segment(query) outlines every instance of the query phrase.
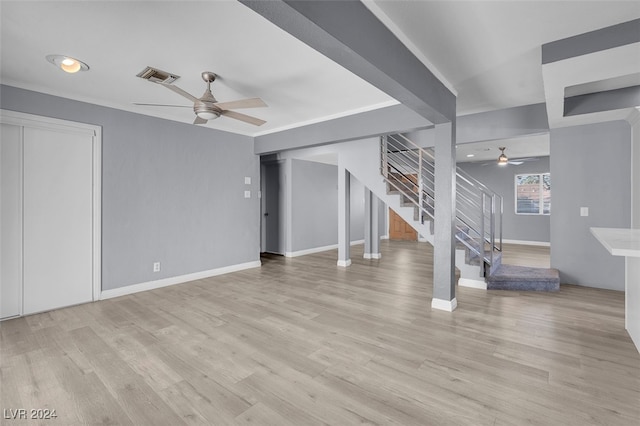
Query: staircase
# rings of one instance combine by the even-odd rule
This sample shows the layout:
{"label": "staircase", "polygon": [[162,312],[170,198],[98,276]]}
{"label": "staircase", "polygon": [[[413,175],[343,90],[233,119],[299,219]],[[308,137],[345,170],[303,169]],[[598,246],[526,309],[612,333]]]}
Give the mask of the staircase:
{"label": "staircase", "polygon": [[[463,171],[458,168],[456,172],[456,188],[457,192],[455,232],[456,242],[455,263],[460,272],[459,285],[487,289],[486,278],[500,266],[502,253],[501,229],[502,209],[502,197]],[[386,183],[386,192],[399,198],[399,208],[411,210],[410,214],[399,214],[420,233],[421,237],[433,244],[435,177],[434,154],[432,150],[421,148],[402,134],[382,136],[380,145],[381,161],[380,171]]]}
{"label": "staircase", "polygon": [[[501,264],[502,254],[502,221],[503,201],[501,196],[457,167],[456,174],[456,240],[455,263],[460,272],[459,285],[487,289],[554,291],[559,290],[559,272],[554,269],[528,268]],[[391,208],[433,245],[435,179],[434,154],[432,150],[421,148],[402,134],[381,136],[380,147],[380,172],[384,178],[386,193],[382,198],[373,188],[374,193],[384,200]]]}

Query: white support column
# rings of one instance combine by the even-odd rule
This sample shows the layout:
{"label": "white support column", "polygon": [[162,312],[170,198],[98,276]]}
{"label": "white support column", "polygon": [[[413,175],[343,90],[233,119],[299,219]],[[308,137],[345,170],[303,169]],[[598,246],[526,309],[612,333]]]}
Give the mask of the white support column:
{"label": "white support column", "polygon": [[435,125],[435,205],[434,238],[434,276],[432,308],[447,311],[453,311],[457,305],[455,290],[455,227],[456,195],[455,122]]}
{"label": "white support column", "polygon": [[342,164],[339,164],[338,169],[338,258],[337,265],[343,267],[347,267],[351,265],[350,252],[350,174]]}

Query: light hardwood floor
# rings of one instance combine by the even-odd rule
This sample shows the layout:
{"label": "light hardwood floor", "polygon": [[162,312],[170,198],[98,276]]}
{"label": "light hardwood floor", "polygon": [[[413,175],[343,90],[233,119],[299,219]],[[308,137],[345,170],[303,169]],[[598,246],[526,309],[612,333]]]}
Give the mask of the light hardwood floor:
{"label": "light hardwood floor", "polygon": [[[623,293],[562,285],[560,293],[520,293],[458,288],[458,309],[452,313],[431,310],[432,251],[427,243],[382,241],[382,260],[362,260],[362,247],[353,247],[351,268],[337,268],[335,251],[289,259],[265,256],[261,268],[1,322],[1,409],[55,408],[58,418],[41,424],[180,425],[184,424],[257,425],[321,425],[384,424],[407,425],[636,425],[640,423],[640,357],[623,327]],[[4,424],[31,424],[28,420],[2,420]]]}

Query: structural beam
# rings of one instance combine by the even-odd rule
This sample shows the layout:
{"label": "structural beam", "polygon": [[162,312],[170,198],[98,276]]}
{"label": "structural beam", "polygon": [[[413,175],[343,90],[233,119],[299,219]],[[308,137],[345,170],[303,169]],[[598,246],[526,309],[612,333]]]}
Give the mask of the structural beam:
{"label": "structural beam", "polygon": [[430,122],[402,104],[400,104],[351,115],[334,119],[258,136],[254,137],[254,153],[260,155],[293,149],[304,148],[373,137],[383,134],[400,133],[408,130],[419,129],[431,126]]}
{"label": "structural beam", "polygon": [[564,117],[599,112],[636,107],[640,106],[640,86],[632,86],[618,89],[586,94],[565,98],[564,105]]}
{"label": "structural beam", "polygon": [[640,18],[630,21],[585,33],[548,43],[542,45],[542,64],[546,64],[575,57],[640,42]]}
{"label": "structural beam", "polygon": [[335,1],[281,1],[239,0],[244,4],[287,32],[410,108],[434,124],[445,123],[455,119],[456,111],[456,99],[454,94],[422,63],[407,48],[362,2],[353,0]]}

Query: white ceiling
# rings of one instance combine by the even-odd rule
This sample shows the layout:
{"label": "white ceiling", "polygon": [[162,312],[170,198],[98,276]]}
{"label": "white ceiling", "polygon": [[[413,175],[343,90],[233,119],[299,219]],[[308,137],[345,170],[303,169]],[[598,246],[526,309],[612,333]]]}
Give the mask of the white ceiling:
{"label": "white ceiling", "polygon": [[[0,26],[1,46],[0,80],[5,84],[149,115],[190,123],[194,117],[191,109],[134,106],[133,102],[189,104],[177,94],[135,76],[148,65],[182,76],[175,84],[199,98],[205,86],[200,77],[202,70],[214,71],[220,76],[213,86],[214,93],[220,102],[249,97],[261,97],[270,107],[241,111],[268,121],[259,128],[223,117],[210,123],[210,127],[253,136],[395,104],[395,100],[310,48],[236,1],[193,2],[189,1],[0,1]],[[545,102],[540,51],[542,44],[640,17],[640,1],[514,1],[379,1],[365,3],[390,29],[458,95],[458,114],[464,114],[535,103]],[[74,56],[91,65],[89,72],[67,75],[47,62],[44,56],[56,53]]]}
{"label": "white ceiling", "polygon": [[[134,106],[133,102],[190,105],[188,100],[160,86],[135,76],[148,65],[181,76],[174,84],[199,98],[207,87],[201,78],[201,71],[213,71],[219,76],[211,89],[219,102],[260,96],[270,107],[239,111],[267,120],[267,124],[257,127],[226,118],[213,121],[207,126],[233,132],[250,135],[286,128],[398,103],[387,95],[304,44],[237,1],[192,2],[188,1],[81,1],[65,2],[1,1],[1,83],[69,98],[189,123],[194,121],[192,109]],[[47,54],[69,55],[85,62],[91,67],[88,72],[69,75],[57,69],[44,59]]]}
{"label": "white ceiling", "polygon": [[426,59],[457,91],[458,116],[473,113],[544,102],[545,96],[541,64],[541,46],[550,42],[635,19],[640,17],[640,1],[586,1],[582,0],[550,1],[479,1],[421,1],[379,0],[367,5],[400,38],[413,45],[414,53],[419,58]]}

